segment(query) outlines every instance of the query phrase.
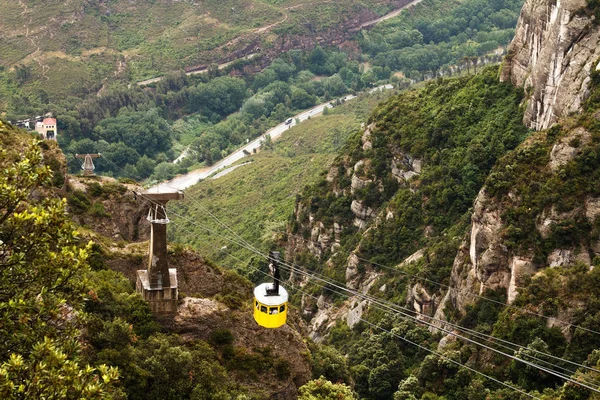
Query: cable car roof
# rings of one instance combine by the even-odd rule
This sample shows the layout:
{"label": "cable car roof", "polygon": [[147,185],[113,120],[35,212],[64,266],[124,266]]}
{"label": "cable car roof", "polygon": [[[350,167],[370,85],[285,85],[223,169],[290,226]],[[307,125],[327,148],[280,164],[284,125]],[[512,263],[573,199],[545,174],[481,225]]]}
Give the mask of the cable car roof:
{"label": "cable car roof", "polygon": [[267,288],[272,288],[273,284],[271,283],[263,283],[254,288],[254,296],[258,302],[268,306],[280,305],[288,301],[288,292],[280,284],[279,289],[279,295],[273,296],[267,296],[266,294]]}

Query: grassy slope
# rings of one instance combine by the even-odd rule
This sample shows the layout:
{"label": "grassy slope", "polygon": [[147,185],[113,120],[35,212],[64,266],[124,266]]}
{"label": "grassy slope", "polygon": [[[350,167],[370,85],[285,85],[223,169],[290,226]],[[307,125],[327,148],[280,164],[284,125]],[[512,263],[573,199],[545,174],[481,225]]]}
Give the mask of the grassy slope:
{"label": "grassy slope", "polygon": [[[52,94],[65,94],[82,84],[97,84],[103,78],[116,75],[134,80],[140,80],[172,70],[216,61],[257,39],[255,29],[282,22],[277,28],[279,33],[309,33],[337,26],[359,11],[367,9],[383,14],[390,9],[389,0],[346,1],[342,2],[293,0],[285,1],[261,0],[207,0],[195,3],[162,1],[136,2],[117,0],[95,4],[82,0],[46,1],[25,0],[21,2],[0,0],[1,19],[0,30],[0,67],[11,68],[17,65],[26,65],[32,68],[34,74],[28,83],[32,90],[39,89],[35,81],[42,81],[44,90]],[[312,21],[308,27],[306,21]]]}
{"label": "grassy slope", "polygon": [[[367,96],[344,104],[328,115],[310,119],[291,129],[276,142],[273,150],[265,150],[243,161],[253,161],[216,180],[206,180],[186,191],[187,200],[179,204],[173,203],[169,205],[172,211],[171,240],[192,244],[204,256],[218,260],[220,265],[242,266],[238,258],[248,262],[251,253],[214,234],[209,234],[197,225],[203,225],[222,234],[226,233],[202,208],[207,209],[245,239],[262,250],[268,250],[268,246],[285,228],[285,224],[292,212],[296,196],[304,187],[317,181],[327,169],[350,134],[357,131],[371,109],[381,100],[388,96],[390,92]],[[223,246],[229,246],[226,252],[218,250]],[[183,222],[181,216],[194,222]],[[227,252],[231,252],[234,257],[228,256]]]}

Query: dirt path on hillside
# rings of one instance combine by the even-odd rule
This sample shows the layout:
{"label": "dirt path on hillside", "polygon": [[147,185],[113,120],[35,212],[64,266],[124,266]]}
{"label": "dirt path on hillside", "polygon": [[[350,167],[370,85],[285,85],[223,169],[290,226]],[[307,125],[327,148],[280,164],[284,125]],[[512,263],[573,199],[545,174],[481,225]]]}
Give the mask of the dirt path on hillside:
{"label": "dirt path on hillside", "polygon": [[[217,48],[229,47],[252,35],[261,34],[269,31],[288,20],[289,15],[286,11],[284,18],[281,20],[269,25],[255,29],[249,33],[237,37]],[[423,0],[415,0],[377,19],[361,24],[361,28],[368,26],[374,25],[380,22],[394,17],[400,14],[403,10],[417,4]],[[281,9],[287,11],[308,6],[314,6],[332,3],[332,0],[326,0],[317,2],[303,3]],[[157,77],[137,82],[137,85],[142,86],[159,82],[164,78],[162,77]],[[187,72],[186,75],[201,73],[205,72],[207,68],[204,69]],[[238,59],[236,59],[219,65],[219,69],[232,63]],[[252,57],[256,54],[253,53],[239,59]]]}
{"label": "dirt path on hillside", "polygon": [[[24,24],[25,30],[26,28],[25,38],[28,39],[36,50],[25,58],[30,57],[39,65],[42,71],[42,77],[49,81],[49,79],[46,75],[50,68],[48,65],[42,63],[40,59],[37,55],[42,53],[40,48],[36,41],[30,35],[29,28],[28,24],[32,24],[32,18],[30,15],[28,23]],[[22,0],[18,0],[18,4],[23,10],[21,13],[24,18],[28,14],[30,14],[30,11],[27,6]]]}
{"label": "dirt path on hillside", "polygon": [[367,27],[397,16],[404,10],[417,4],[421,2],[423,0],[414,0],[403,6],[377,19],[363,23],[360,27],[363,28]]}

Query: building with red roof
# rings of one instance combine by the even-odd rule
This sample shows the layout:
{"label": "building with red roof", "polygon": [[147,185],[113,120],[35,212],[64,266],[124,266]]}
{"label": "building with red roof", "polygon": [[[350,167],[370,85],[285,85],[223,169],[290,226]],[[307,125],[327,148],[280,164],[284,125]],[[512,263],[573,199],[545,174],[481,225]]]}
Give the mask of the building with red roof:
{"label": "building with red roof", "polygon": [[36,122],[36,131],[41,134],[44,139],[51,140],[57,140],[57,122],[55,118],[51,118],[47,117],[49,118],[44,118],[42,122]]}

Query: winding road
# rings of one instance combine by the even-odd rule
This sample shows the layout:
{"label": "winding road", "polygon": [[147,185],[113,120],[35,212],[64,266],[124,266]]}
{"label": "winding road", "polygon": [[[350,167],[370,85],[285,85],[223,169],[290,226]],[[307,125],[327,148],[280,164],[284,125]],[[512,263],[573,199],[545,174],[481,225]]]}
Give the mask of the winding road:
{"label": "winding road", "polygon": [[[293,117],[290,124],[282,123],[272,128],[257,138],[237,150],[218,162],[209,167],[196,170],[179,176],[151,187],[147,190],[152,193],[161,193],[166,192],[181,191],[218,172],[220,177],[225,175],[227,169],[234,163],[245,157],[249,153],[260,150],[261,142],[265,140],[266,136],[270,135],[273,141],[277,140],[284,132],[308,118],[322,114],[324,109],[332,107],[330,104],[336,100],[323,103],[300,113]],[[370,90],[369,92],[374,92],[378,90],[388,90],[394,88],[389,83]],[[356,98],[354,95],[348,95],[339,99],[346,101]]]}
{"label": "winding road", "polygon": [[[248,154],[251,154],[260,149],[262,140],[263,142],[268,134],[273,141],[277,140],[285,131],[312,116],[320,115],[326,107],[331,107],[330,101],[316,106],[299,114],[292,118],[292,122],[289,124],[282,123],[272,128],[263,134],[210,167],[199,169],[176,177],[168,181],[163,182],[149,188],[148,192],[159,193],[166,192],[181,191],[216,173],[217,173],[212,179],[220,177],[231,171],[239,166],[230,167],[236,162],[243,158]],[[380,22],[399,15],[401,11],[417,4],[423,0],[414,0],[378,19],[364,23],[361,27],[371,26]],[[159,77],[138,83],[138,85],[143,85],[160,81],[163,77]],[[391,89],[394,87],[388,84],[369,90],[372,92],[379,90]],[[348,95],[339,100],[349,101],[357,97],[353,95]],[[189,74],[206,72],[204,70],[187,73]],[[232,62],[220,65],[219,68],[223,68]],[[250,54],[244,58],[254,57],[257,54]],[[281,21],[272,25],[276,25],[284,21]]]}
{"label": "winding road", "polygon": [[[381,17],[371,21],[367,21],[359,26],[363,28],[374,25],[385,20],[392,18],[400,14],[403,10],[413,6],[421,2],[423,0],[414,0]],[[270,25],[255,29],[252,33],[254,34],[259,33],[263,33],[269,31],[274,27],[284,22],[288,19],[288,14],[286,13],[283,19]],[[159,82],[164,78],[161,76],[159,77],[153,78],[137,82],[137,85],[142,86]],[[285,8],[284,9],[285,11],[301,7],[319,4],[330,3],[330,0],[312,3],[305,3]],[[207,72],[208,68],[186,72],[186,75],[193,75]],[[238,59],[219,64],[217,69],[222,69],[238,60]],[[250,59],[258,55],[258,53],[251,53],[239,59],[248,59]],[[230,45],[232,41],[227,44]],[[234,40],[240,40],[238,38]]]}

